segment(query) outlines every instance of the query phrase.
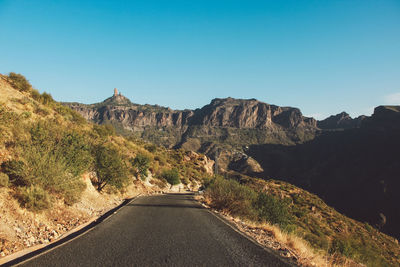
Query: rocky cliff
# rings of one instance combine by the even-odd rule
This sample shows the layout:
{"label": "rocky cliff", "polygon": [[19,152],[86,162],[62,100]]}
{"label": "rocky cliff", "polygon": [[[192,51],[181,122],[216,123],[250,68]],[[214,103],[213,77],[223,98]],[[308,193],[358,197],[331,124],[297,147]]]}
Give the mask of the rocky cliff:
{"label": "rocky cliff", "polygon": [[110,123],[120,128],[138,135],[155,143],[171,147],[186,147],[197,151],[207,142],[219,142],[224,141],[225,144],[240,145],[259,143],[275,143],[294,144],[310,139],[317,130],[316,121],[312,118],[307,118],[302,115],[299,109],[295,108],[271,105],[252,99],[246,100],[229,98],[212,100],[210,104],[195,110],[174,110],[158,106],[132,104],[125,96],[115,95],[100,103],[88,105],[76,103],[64,103],[81,114],[88,120],[101,124]]}

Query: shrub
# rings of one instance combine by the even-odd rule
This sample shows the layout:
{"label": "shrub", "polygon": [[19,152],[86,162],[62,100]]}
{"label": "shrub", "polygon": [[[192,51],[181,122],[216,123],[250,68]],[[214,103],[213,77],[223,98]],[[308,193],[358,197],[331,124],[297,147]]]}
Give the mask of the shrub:
{"label": "shrub", "polygon": [[253,207],[253,203],[257,198],[257,193],[253,190],[247,186],[241,185],[236,181],[232,180],[226,180],[222,178],[217,178],[208,188],[206,192],[206,197],[211,200],[211,204],[214,208],[222,210],[227,210],[233,215],[235,215],[251,219],[257,219],[257,214]]}
{"label": "shrub", "polygon": [[37,101],[41,101],[40,100],[41,95],[38,90],[34,89],[32,89],[30,93],[31,97]]}
{"label": "shrub", "polygon": [[172,185],[175,185],[181,183],[180,178],[178,170],[175,167],[174,169],[168,170],[164,170],[161,175],[166,181]]}
{"label": "shrub", "polygon": [[28,111],[26,111],[22,113],[21,116],[25,119],[29,119],[32,115],[32,113]]}
{"label": "shrub", "polygon": [[9,178],[7,174],[0,172],[0,187],[8,187],[9,182]]}
{"label": "shrub", "polygon": [[[209,187],[214,181],[216,178],[217,180],[216,176],[213,176],[207,175],[203,177],[202,180],[202,185],[204,186],[201,186],[205,189]],[[219,178],[221,178],[220,176]]]}
{"label": "shrub", "polygon": [[147,176],[149,167],[150,165],[150,158],[144,154],[139,154],[133,159],[131,159],[131,163],[133,168],[135,168],[135,174],[139,176],[142,180],[143,179]]}
{"label": "shrub", "polygon": [[353,250],[349,241],[347,238],[336,238],[332,241],[331,246],[329,251],[331,254],[335,253],[339,253],[347,257],[351,257],[353,253]]}
{"label": "shrub", "polygon": [[45,92],[44,91],[40,97],[40,102],[45,105],[49,105],[55,102],[51,95],[52,94],[49,94]]}
{"label": "shrub", "polygon": [[31,136],[31,145],[36,146],[38,149],[43,150],[53,150],[56,145],[61,137],[61,132],[58,125],[52,122],[46,121],[39,121],[39,122],[32,124],[31,129],[30,127],[29,132]]}
{"label": "shrub", "polygon": [[8,76],[9,78],[12,82],[13,87],[22,92],[26,92],[30,90],[32,87],[28,80],[23,76],[23,75],[12,72],[10,72]]}
{"label": "shrub", "polygon": [[86,119],[84,118],[77,112],[68,107],[61,104],[57,103],[55,108],[54,108],[56,112],[63,116],[67,119],[77,123],[80,124],[84,124],[86,121]]}
{"label": "shrub", "polygon": [[89,169],[94,159],[91,154],[91,147],[86,137],[76,132],[72,131],[63,136],[58,145],[59,152],[65,158],[66,166],[71,173],[75,176],[81,175],[85,170]]}
{"label": "shrub", "polygon": [[259,193],[256,201],[255,202],[255,207],[259,215],[260,219],[271,223],[272,224],[276,224],[282,227],[284,227],[290,224],[292,220],[292,217],[289,211],[288,205],[283,201],[265,193]]}
{"label": "shrub", "polygon": [[59,151],[55,150],[42,150],[42,148],[35,146],[26,148],[25,157],[27,164],[25,165],[29,166],[29,173],[24,178],[25,183],[28,185],[39,185],[44,189],[52,193],[58,194],[62,196],[67,204],[71,204],[75,201],[78,200],[85,187],[83,182],[79,176],[75,175],[69,170],[67,161]]}
{"label": "shrub", "polygon": [[23,161],[12,160],[3,163],[2,168],[9,176],[12,183],[18,186],[29,186],[34,185],[39,186],[48,192],[57,194],[64,198],[66,203],[70,204],[79,199],[82,192],[85,187],[79,176],[85,170],[90,167],[92,161],[91,150],[84,137],[73,131],[63,134],[58,125],[51,122],[40,122],[32,125],[29,130],[31,139],[22,144],[20,148],[23,150]]}
{"label": "shrub", "polygon": [[28,172],[27,167],[23,161],[17,160],[8,160],[10,161],[3,162],[1,166],[5,174],[9,176],[10,182],[11,182],[16,185],[21,186],[27,185],[29,183],[25,180],[25,176],[26,178]]}
{"label": "shrub", "polygon": [[107,124],[103,125],[93,125],[93,129],[99,136],[104,138],[109,136],[117,134],[116,133],[115,128],[110,124]]}
{"label": "shrub", "polygon": [[78,124],[82,124],[86,123],[86,120],[82,115],[75,111],[69,108],[68,108],[72,117],[72,121],[78,123]]}
{"label": "shrub", "polygon": [[3,103],[0,103],[0,124],[4,125],[8,125],[7,126],[15,122],[15,120],[18,116],[16,113],[8,111]]}
{"label": "shrub", "polygon": [[147,144],[146,146],[145,144],[145,149],[152,153],[156,152],[157,150],[157,146],[154,144]]}
{"label": "shrub", "polygon": [[26,187],[20,188],[17,194],[17,197],[20,202],[21,205],[29,210],[36,211],[40,211],[48,208],[51,206],[51,202],[49,194],[42,188],[39,186],[29,186],[31,187]]}
{"label": "shrub", "polygon": [[39,108],[41,107],[36,107],[34,111],[34,113],[42,116],[46,116],[50,114],[50,113],[47,109]]}
{"label": "shrub", "polygon": [[127,173],[127,168],[122,159],[118,151],[114,149],[104,146],[97,146],[94,151],[95,157],[95,168],[97,175],[97,190],[100,191],[107,185],[109,185],[118,189],[122,189],[128,180]]}

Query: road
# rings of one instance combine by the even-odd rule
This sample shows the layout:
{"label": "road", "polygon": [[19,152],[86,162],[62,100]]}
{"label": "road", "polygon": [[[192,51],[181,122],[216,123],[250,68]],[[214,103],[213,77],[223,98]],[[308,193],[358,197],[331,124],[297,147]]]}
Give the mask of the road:
{"label": "road", "polygon": [[168,194],[166,195],[141,197],[123,207],[115,214],[80,236],[21,264],[21,266],[289,266],[273,253],[268,252],[237,232],[206,209],[193,200],[193,196],[189,194]]}

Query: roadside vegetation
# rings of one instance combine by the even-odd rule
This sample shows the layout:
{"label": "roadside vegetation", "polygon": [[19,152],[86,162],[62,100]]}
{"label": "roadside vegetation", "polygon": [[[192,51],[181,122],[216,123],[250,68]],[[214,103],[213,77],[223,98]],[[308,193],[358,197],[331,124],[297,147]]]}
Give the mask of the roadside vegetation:
{"label": "roadside vegetation", "polygon": [[21,74],[12,73],[0,77],[4,89],[13,87],[15,91],[9,90],[7,94],[2,94],[0,101],[0,186],[11,188],[14,192],[14,196],[25,209],[38,212],[50,208],[54,199],[63,199],[66,205],[71,205],[79,201],[82,193],[85,189],[85,184],[82,179],[83,174],[91,172],[95,173],[92,183],[99,192],[111,193],[119,191],[123,192],[128,186],[139,179],[144,180],[151,174],[154,178],[152,183],[160,188],[181,183],[195,183],[208,174],[200,162],[203,156],[199,155],[189,160],[184,150],[171,150],[148,143],[134,137],[126,138],[119,136],[112,125],[96,125],[88,123],[76,112],[54,100],[49,93],[41,93],[32,87],[28,80]]}
{"label": "roadside vegetation", "polygon": [[264,228],[272,229],[281,236],[285,236],[284,241],[291,246],[310,247],[314,252],[312,257],[324,258],[327,263],[329,262],[333,265],[344,265],[349,262],[346,258],[371,266],[398,266],[400,262],[400,248],[397,240],[380,232],[375,228],[365,223],[361,223],[344,216],[325,204],[320,198],[306,191],[285,182],[273,180],[266,181],[241,175],[232,175],[226,174],[226,177],[217,177],[206,183],[205,200],[210,206],[232,216],[237,217]]}

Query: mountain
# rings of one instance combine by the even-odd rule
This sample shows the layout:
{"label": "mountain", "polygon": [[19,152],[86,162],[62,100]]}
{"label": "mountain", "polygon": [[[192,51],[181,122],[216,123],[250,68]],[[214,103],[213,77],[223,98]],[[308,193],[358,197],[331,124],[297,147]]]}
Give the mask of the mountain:
{"label": "mountain", "polygon": [[343,129],[358,128],[366,117],[367,116],[360,116],[356,118],[353,119],[348,113],[344,112],[343,112],[336,115],[333,115],[323,120],[321,120],[317,122],[317,126],[321,129],[329,130],[338,129]]}
{"label": "mountain", "polygon": [[75,103],[64,103],[91,121],[101,124],[110,123],[128,134],[133,134],[155,143],[170,147],[187,149],[203,153],[217,160],[218,169],[223,172],[231,170],[254,177],[273,178],[284,180],[315,193],[332,206],[349,216],[375,225],[387,233],[400,237],[400,213],[396,203],[400,202],[397,191],[400,187],[397,175],[400,171],[397,154],[400,148],[399,129],[399,106],[378,106],[371,117],[362,116],[354,119],[344,112],[321,121],[305,117],[298,108],[274,106],[254,99],[238,99],[228,98],[212,100],[210,104],[195,110],[173,110],[165,107],[133,104],[126,101],[119,103],[116,95],[101,103],[86,105]]}
{"label": "mountain", "polygon": [[[100,103],[87,105],[76,103],[63,103],[76,111],[88,120],[100,124],[112,124],[123,133],[136,135],[154,143],[168,147],[183,148],[201,152],[213,157],[217,148],[224,148],[224,151],[241,150],[245,146],[253,144],[275,143],[282,144],[293,144],[300,143],[313,138],[318,130],[316,119],[304,117],[299,109],[290,107],[281,107],[261,102],[254,99],[235,99],[231,98],[215,99],[209,104],[200,109],[192,110],[175,110],[155,105],[139,105],[128,102],[125,97],[120,94],[116,94]],[[223,166],[227,166],[228,162],[221,162]]]}

